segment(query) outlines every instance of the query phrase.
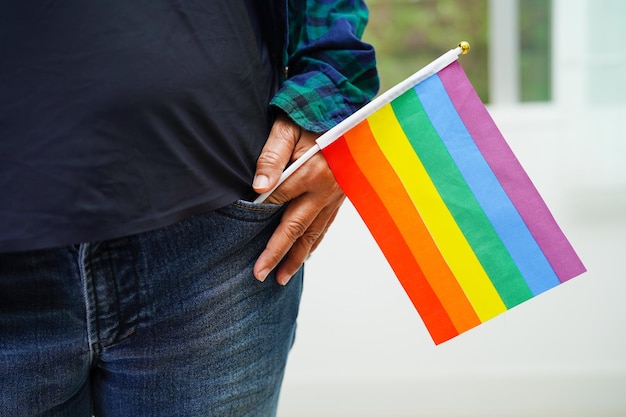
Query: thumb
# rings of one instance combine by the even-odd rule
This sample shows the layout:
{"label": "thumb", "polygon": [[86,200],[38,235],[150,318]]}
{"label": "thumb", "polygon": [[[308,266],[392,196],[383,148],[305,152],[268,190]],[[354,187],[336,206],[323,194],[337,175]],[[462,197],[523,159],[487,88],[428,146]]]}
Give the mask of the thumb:
{"label": "thumb", "polygon": [[292,157],[295,147],[300,135],[300,127],[285,115],[281,114],[276,118],[266,142],[257,161],[256,170],[252,186],[257,193],[263,193],[272,189],[279,179],[282,173]]}

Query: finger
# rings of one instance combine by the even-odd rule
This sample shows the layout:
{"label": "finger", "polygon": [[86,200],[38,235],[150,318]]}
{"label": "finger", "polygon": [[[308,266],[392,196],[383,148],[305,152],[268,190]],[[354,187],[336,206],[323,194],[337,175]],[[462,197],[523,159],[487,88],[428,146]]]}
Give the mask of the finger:
{"label": "finger", "polygon": [[264,281],[268,274],[277,266],[294,244],[306,231],[315,218],[315,214],[310,211],[315,209],[313,205],[302,204],[302,198],[291,202],[287,207],[281,219],[280,223],[266,245],[266,247],[257,260],[253,270],[255,277],[260,281]]}
{"label": "finger", "polygon": [[[312,198],[304,203],[302,198],[291,202],[281,220],[281,224],[268,243],[265,250],[261,255],[255,266],[255,271],[264,271],[263,280],[270,271],[278,266],[276,273],[276,281],[284,286],[301,266],[312,251],[318,246],[335,217],[346,196],[338,188],[327,197],[321,209],[319,204]],[[256,279],[260,279],[259,274]]]}
{"label": "finger", "polygon": [[327,223],[326,220],[318,217],[301,237],[297,239],[281,261],[276,272],[276,281],[282,285],[286,285],[291,278],[303,264],[310,253],[311,248],[315,243],[323,234]]}
{"label": "finger", "polygon": [[334,221],[345,199],[345,195],[342,195],[337,205],[337,208],[333,210],[331,215],[327,221],[323,231],[320,235],[315,241],[311,247],[307,256],[307,257],[314,252],[322,241],[326,234],[330,226]]}
{"label": "finger", "polygon": [[258,193],[263,193],[270,190],[276,184],[285,168],[290,161],[295,147],[300,134],[300,130],[299,126],[292,122],[284,115],[279,115],[273,125],[265,145],[262,150],[257,162],[256,170],[253,182],[253,188]]}
{"label": "finger", "polygon": [[[314,176],[318,176],[320,172],[327,172],[328,178],[321,177],[316,180],[321,184],[325,181],[329,181],[330,178],[334,178],[328,169],[326,161],[322,155],[319,153],[310,158],[306,164],[301,167],[295,172],[284,182],[266,198],[265,202],[272,204],[283,204],[296,198],[306,192],[311,190],[307,186],[308,180]],[[333,189],[331,188],[325,191],[326,197],[332,193]]]}
{"label": "finger", "polygon": [[294,274],[299,270],[310,255],[319,245],[336,215],[338,209],[323,210],[302,236],[298,238],[279,265],[276,274],[276,281],[281,285],[286,285]]}

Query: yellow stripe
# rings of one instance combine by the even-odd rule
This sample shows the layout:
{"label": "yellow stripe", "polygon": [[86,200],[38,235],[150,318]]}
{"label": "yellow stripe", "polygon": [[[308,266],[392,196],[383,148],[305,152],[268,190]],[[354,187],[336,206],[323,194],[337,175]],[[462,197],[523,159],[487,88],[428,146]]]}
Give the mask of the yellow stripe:
{"label": "yellow stripe", "polygon": [[485,321],[507,310],[499,295],[441,197],[421,161],[415,152],[396,118],[391,106],[387,105],[368,118],[371,129],[380,148],[402,181],[407,191],[433,237],[442,254],[481,321]]}

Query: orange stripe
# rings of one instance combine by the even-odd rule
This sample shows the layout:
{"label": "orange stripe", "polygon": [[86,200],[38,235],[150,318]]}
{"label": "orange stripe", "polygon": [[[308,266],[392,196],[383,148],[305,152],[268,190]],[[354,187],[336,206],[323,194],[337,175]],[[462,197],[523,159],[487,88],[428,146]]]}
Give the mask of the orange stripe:
{"label": "orange stripe", "polygon": [[331,167],[336,179],[365,222],[369,229],[421,317],[436,344],[441,343],[459,334],[455,326],[412,255],[410,250],[393,220],[377,194],[360,170],[352,156],[344,138],[342,136],[322,150],[327,161]]}
{"label": "orange stripe", "polygon": [[378,146],[366,120],[344,135],[348,146],[358,166],[377,193],[407,244],[413,257],[421,267],[430,285],[441,302],[458,331],[462,332],[476,326],[481,322],[465,293],[447,264],[399,178]]}

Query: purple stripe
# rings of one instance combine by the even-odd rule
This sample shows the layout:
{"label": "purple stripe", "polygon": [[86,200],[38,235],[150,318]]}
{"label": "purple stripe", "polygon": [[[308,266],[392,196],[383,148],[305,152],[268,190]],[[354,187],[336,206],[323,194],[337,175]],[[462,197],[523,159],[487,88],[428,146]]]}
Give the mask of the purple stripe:
{"label": "purple stripe", "polygon": [[438,74],[460,116],[481,152],[500,182],[562,283],[584,272],[585,268],[565,236],[557,224],[545,203],[503,137],[457,61],[442,70]]}

